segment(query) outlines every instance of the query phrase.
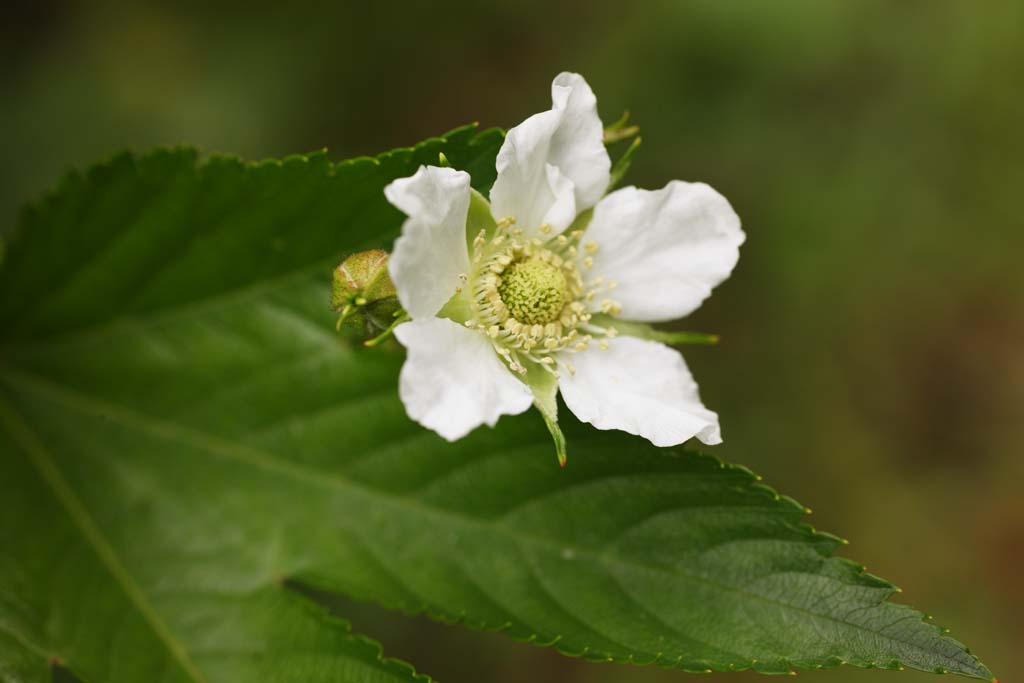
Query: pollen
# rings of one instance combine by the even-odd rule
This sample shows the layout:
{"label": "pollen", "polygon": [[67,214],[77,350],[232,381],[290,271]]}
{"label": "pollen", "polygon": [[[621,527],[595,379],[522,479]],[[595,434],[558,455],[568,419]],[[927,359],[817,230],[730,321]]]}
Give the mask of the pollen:
{"label": "pollen", "polygon": [[568,299],[567,283],[563,269],[537,257],[529,259],[513,263],[504,270],[498,290],[498,294],[511,315],[517,320],[530,325],[544,325],[557,320]]}

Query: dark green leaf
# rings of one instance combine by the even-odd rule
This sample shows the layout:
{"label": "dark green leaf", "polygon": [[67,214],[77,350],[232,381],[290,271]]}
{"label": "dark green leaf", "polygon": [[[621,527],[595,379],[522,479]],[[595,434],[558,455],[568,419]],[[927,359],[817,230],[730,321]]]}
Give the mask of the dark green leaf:
{"label": "dark green leaf", "polygon": [[296,582],[511,635],[599,661],[655,662],[676,668],[776,672],[840,664],[950,671],[989,680],[992,676],[965,648],[908,608],[886,602],[894,588],[849,561],[830,557],[841,542],[802,524],[803,507],[763,486],[749,471],[692,452],[660,450],[623,434],[596,432],[561,414],[572,452],[568,468],[557,468],[544,421],[533,412],[450,445],[408,421],[396,394],[400,348],[355,349],[333,333],[334,315],[328,310],[330,266],[351,249],[386,245],[402,220],[380,195],[385,183],[445,154],[455,168],[470,168],[479,191],[490,185],[500,134],[462,130],[414,149],[333,166],[319,155],[249,166],[222,158],[197,167],[193,152],[181,150],[120,159],[65,182],[60,192],[28,212],[0,275],[0,416],[0,671],[40,680],[54,657],[88,681],[199,680],[388,680],[411,675],[294,597],[288,586]]}

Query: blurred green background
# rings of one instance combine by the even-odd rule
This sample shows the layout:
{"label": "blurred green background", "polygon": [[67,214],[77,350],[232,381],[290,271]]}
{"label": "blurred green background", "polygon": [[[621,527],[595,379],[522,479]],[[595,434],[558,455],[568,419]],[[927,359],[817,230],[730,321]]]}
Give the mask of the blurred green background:
{"label": "blurred green background", "polygon": [[[628,181],[653,189],[674,178],[707,181],[732,200],[749,234],[737,272],[686,325],[723,334],[723,344],[686,352],[707,404],[721,413],[726,443],[714,452],[752,467],[776,486],[816,510],[811,522],[851,540],[847,554],[906,589],[900,600],[927,610],[973,648],[1004,682],[1024,675],[1024,581],[1024,267],[1024,133],[1024,3],[1013,1],[692,1],[605,3],[583,0],[480,3],[432,2],[244,3],[25,0],[7,4],[2,35],[0,230],[12,226],[18,205],[49,187],[68,166],[88,164],[125,147],[188,143],[253,159],[327,147],[335,160],[407,145],[470,120],[506,128],[549,106],[549,81],[563,68],[583,72],[594,88],[606,123],[628,108],[642,128],[644,143]],[[647,682],[684,680],[685,674],[648,668],[588,664],[503,638],[386,614],[371,606],[341,603],[341,611],[395,655],[445,682],[494,681]],[[848,670],[800,674],[815,681],[934,680],[927,674]],[[716,678],[755,680],[751,674],[715,674]]]}

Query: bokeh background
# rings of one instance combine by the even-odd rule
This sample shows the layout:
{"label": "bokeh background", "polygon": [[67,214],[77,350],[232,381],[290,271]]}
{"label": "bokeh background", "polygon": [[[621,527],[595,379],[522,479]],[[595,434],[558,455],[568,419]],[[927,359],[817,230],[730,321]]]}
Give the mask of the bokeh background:
{"label": "bokeh background", "polygon": [[[924,609],[974,649],[1004,682],[1024,675],[1024,291],[1024,86],[1024,3],[1013,1],[678,0],[604,3],[593,0],[456,2],[186,2],[22,0],[6,4],[0,31],[3,82],[0,86],[0,230],[12,227],[18,204],[42,192],[69,166],[88,164],[123,148],[185,143],[255,159],[328,147],[335,160],[402,146],[470,121],[505,127],[549,106],[549,80],[563,68],[583,72],[595,88],[606,123],[629,108],[645,139],[628,181],[654,189],[673,178],[707,181],[732,200],[749,234],[737,272],[686,326],[723,334],[721,346],[687,350],[707,404],[721,413],[726,443],[715,452],[746,465],[815,510],[811,522],[851,540],[848,554],[906,589],[899,599]],[[337,604],[358,629],[383,641],[387,652],[448,683],[478,681],[655,682],[684,680],[685,674],[649,668],[588,664],[503,638],[387,614],[369,605]],[[927,674],[848,670],[800,674],[821,682],[931,681]],[[754,681],[751,674],[714,674],[715,678]]]}

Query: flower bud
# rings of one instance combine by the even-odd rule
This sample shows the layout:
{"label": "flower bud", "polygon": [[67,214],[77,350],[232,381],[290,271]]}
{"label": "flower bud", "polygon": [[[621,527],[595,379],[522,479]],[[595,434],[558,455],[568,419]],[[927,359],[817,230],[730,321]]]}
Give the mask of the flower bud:
{"label": "flower bud", "polygon": [[389,328],[397,316],[401,314],[401,307],[397,299],[396,290],[387,270],[388,252],[376,249],[354,253],[333,270],[333,282],[330,308],[341,315],[337,325],[347,324],[361,330],[369,337]]}

